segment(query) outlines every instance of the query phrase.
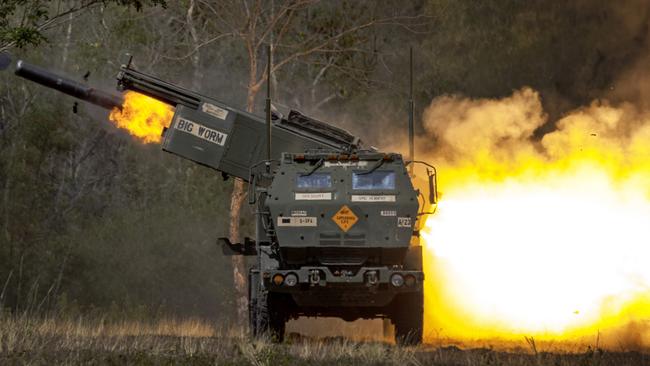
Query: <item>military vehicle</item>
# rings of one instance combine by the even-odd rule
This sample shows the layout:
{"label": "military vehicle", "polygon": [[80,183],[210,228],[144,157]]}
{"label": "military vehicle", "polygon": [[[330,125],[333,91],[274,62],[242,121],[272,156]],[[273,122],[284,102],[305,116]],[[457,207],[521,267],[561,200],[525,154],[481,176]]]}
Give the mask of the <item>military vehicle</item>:
{"label": "military vehicle", "polygon": [[[249,182],[249,203],[255,207],[256,238],[247,238],[241,243],[232,243],[226,238],[217,239],[225,254],[232,255],[257,256],[257,261],[248,274],[250,330],[255,335],[268,334],[281,342],[288,319],[300,317],[338,317],[350,321],[361,318],[389,318],[395,326],[396,341],[405,344],[421,343],[423,327],[423,285],[422,254],[418,239],[418,226],[427,207],[436,204],[435,167],[423,162],[405,161],[400,154],[380,152],[363,144],[361,140],[345,131],[292,110],[287,113],[272,112],[269,87],[265,119],[133,69],[130,56],[118,73],[118,89],[142,93],[175,107],[175,112],[169,127],[161,131],[163,150],[219,171],[225,176],[237,177]],[[17,75],[108,109],[120,106],[122,99],[55,74],[19,60],[14,71]],[[412,164],[425,164],[428,181],[428,196],[413,187]],[[412,99],[409,103],[411,154],[413,135]]]}

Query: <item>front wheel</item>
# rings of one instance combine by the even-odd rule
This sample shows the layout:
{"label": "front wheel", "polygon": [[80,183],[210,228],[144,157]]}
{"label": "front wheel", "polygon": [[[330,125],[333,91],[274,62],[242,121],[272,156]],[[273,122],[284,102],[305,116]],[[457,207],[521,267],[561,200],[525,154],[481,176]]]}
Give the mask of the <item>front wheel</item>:
{"label": "front wheel", "polygon": [[255,308],[251,313],[252,317],[251,322],[252,332],[254,336],[258,337],[269,336],[273,342],[282,342],[284,337],[286,321],[287,320],[278,296],[263,290],[259,294],[253,306]]}
{"label": "front wheel", "polygon": [[398,345],[416,345],[422,343],[423,331],[423,296],[422,292],[416,292],[414,293],[407,293],[398,295],[393,301],[391,320],[395,326],[395,340]]}

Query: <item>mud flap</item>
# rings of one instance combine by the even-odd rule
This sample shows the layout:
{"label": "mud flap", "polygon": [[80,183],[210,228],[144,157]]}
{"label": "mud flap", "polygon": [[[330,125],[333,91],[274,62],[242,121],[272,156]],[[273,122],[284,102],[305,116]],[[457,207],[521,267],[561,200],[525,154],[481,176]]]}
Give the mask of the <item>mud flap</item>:
{"label": "mud flap", "polygon": [[423,264],[422,263],[422,246],[420,245],[414,246],[416,245],[411,245],[408,249],[406,253],[404,261],[404,265],[406,269],[413,270],[422,271]]}

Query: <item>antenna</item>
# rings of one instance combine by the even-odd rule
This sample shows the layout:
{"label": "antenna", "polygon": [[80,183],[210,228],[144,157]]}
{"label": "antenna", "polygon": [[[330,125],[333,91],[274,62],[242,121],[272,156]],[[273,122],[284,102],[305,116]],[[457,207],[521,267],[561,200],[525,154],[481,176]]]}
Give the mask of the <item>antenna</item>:
{"label": "antenna", "polygon": [[271,146],[271,135],[272,131],[271,118],[271,73],[272,65],[271,67],[272,59],[272,47],[270,43],[267,47],[267,86],[266,109],[267,137],[267,158],[266,167],[267,173],[270,173],[270,168],[272,155]]}
{"label": "antenna", "polygon": [[413,89],[413,49],[411,45],[409,55],[409,67],[410,71],[409,88],[409,94],[408,111],[409,115],[408,126],[409,153],[409,161],[411,161],[411,164],[409,164],[409,172],[412,177],[414,168],[413,160],[414,162],[414,112]]}

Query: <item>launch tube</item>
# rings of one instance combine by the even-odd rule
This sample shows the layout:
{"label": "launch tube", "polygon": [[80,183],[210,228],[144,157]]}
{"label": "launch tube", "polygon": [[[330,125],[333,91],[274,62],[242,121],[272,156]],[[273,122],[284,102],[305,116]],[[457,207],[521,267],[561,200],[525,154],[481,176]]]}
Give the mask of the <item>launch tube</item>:
{"label": "launch tube", "polygon": [[16,66],[15,75],[16,75],[42,85],[46,87],[51,88],[63,93],[99,106],[106,109],[121,108],[123,101],[122,96],[116,96],[107,92],[90,87],[37,66],[19,60]]}

